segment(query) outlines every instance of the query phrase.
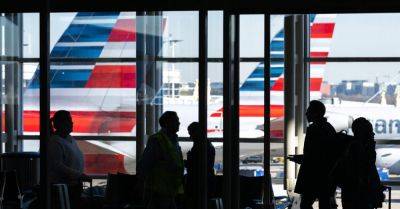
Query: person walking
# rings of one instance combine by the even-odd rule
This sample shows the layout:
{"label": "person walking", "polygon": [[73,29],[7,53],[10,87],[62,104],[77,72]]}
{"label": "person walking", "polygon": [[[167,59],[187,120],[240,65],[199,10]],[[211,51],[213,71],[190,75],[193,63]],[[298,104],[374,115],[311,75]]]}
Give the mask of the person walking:
{"label": "person walking", "polygon": [[342,187],[342,204],[344,209],[369,209],[381,207],[384,200],[384,196],[381,183],[379,177],[375,163],[376,159],[375,145],[373,128],[371,123],[366,119],[362,117],[355,119],[352,125],[352,130],[354,134],[354,141],[350,144],[347,152],[348,154],[344,163],[344,170],[345,176]]}
{"label": "person walking", "polygon": [[307,128],[303,151],[304,155],[304,158],[300,168],[295,188],[295,192],[301,195],[300,209],[311,209],[314,202],[318,199],[319,203],[319,209],[328,209],[333,208],[335,204],[333,200],[336,186],[329,181],[329,171],[335,160],[333,147],[336,132],[332,125],[327,120],[324,116],[326,110],[324,104],[319,101],[312,100],[306,112],[307,121],[311,123]]}

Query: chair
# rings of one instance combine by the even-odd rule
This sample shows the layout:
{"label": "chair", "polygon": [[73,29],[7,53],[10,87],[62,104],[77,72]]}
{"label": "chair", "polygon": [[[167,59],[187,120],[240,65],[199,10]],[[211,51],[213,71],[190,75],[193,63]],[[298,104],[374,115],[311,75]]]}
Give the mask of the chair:
{"label": "chair", "polygon": [[140,183],[135,175],[122,174],[121,173],[117,174],[109,174],[107,178],[107,184],[104,203],[104,209],[114,209],[127,208],[131,209],[144,208],[143,199],[143,190],[140,185]]}
{"label": "chair", "polygon": [[224,182],[223,177],[222,175],[216,175],[214,181],[215,179],[215,188],[214,197],[217,198],[222,198],[223,196],[223,189],[224,191],[223,186]]}
{"label": "chair", "polygon": [[52,208],[57,209],[71,209],[70,207],[70,203],[68,191],[68,188],[66,184],[53,184],[52,187]]}
{"label": "chair", "polygon": [[20,188],[18,180],[16,171],[14,170],[9,170],[11,171],[6,171],[0,172],[1,177],[0,188],[0,209],[15,208],[19,208],[23,209],[28,208],[31,203],[37,199],[33,198],[28,201],[25,200]]}
{"label": "chair", "polygon": [[208,208],[211,209],[223,209],[223,202],[222,198],[212,198],[208,200]]}
{"label": "chair", "polygon": [[254,177],[240,176],[240,208],[244,208],[248,207],[253,208],[258,208],[263,202],[263,184],[264,186],[263,178],[265,177]]}

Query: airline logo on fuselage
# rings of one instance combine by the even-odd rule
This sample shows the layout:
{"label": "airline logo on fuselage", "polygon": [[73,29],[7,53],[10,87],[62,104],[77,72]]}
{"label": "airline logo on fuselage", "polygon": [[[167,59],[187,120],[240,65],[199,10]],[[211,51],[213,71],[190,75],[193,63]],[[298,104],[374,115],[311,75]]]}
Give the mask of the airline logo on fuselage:
{"label": "airline logo on fuselage", "polygon": [[376,119],[374,120],[370,120],[371,124],[372,123],[375,134],[400,134],[400,119]]}

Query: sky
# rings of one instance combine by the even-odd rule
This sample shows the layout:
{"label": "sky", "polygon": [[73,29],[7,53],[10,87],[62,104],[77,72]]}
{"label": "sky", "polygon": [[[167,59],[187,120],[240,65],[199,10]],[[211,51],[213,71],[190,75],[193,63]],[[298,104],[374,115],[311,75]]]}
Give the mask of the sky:
{"label": "sky", "polygon": [[[330,56],[335,57],[359,57],[386,56],[391,57],[396,56],[400,57],[400,14],[338,14],[335,20],[336,23],[331,47]],[[167,19],[167,25],[163,35],[165,43],[163,52],[164,56],[172,56],[172,48],[167,44],[169,39],[181,41],[175,46],[175,57],[198,57],[198,12],[164,12],[163,16]],[[325,70],[324,79],[330,83],[337,83],[342,80],[363,79],[372,81],[399,82],[400,63],[328,63]],[[263,36],[264,28],[263,15],[241,15],[240,26],[240,57],[262,57],[264,46]],[[208,40],[209,44],[208,51],[210,57],[222,57],[223,49],[223,16],[221,11],[210,11],[208,18]],[[38,57],[39,51],[39,14],[24,14],[24,57]],[[50,29],[51,33],[51,49],[76,13],[58,13],[51,15]],[[198,78],[198,63],[183,63],[174,65],[181,73],[182,80],[193,81]],[[209,78],[213,82],[222,82],[222,63],[210,63],[208,67]],[[251,73],[258,63],[240,63],[241,82]],[[273,34],[283,27],[283,16],[272,16],[271,29]],[[170,68],[172,64],[165,64],[164,68]]]}
{"label": "sky", "polygon": [[[335,57],[343,57],[347,56],[352,57],[400,57],[400,14],[343,14],[337,16],[335,29],[331,49],[330,56]],[[325,77],[328,82],[338,82],[345,79],[363,79],[373,81],[377,80],[381,82],[394,82],[399,83],[400,79],[398,75],[400,70],[400,63],[329,63],[326,68]]]}

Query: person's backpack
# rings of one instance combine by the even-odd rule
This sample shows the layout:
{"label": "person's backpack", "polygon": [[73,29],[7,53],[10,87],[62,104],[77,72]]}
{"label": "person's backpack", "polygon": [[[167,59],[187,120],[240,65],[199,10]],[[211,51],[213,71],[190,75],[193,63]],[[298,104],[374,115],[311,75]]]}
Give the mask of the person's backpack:
{"label": "person's backpack", "polygon": [[345,162],[348,160],[350,152],[350,148],[353,141],[354,141],[354,137],[350,135],[348,135],[347,131],[342,130],[336,133],[334,141],[333,150],[334,161],[333,165],[330,170],[329,175],[329,176],[331,183],[339,186],[343,184],[343,182],[346,177],[346,166]]}

